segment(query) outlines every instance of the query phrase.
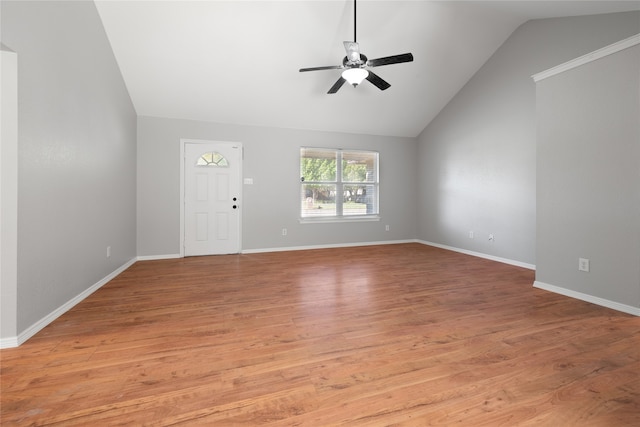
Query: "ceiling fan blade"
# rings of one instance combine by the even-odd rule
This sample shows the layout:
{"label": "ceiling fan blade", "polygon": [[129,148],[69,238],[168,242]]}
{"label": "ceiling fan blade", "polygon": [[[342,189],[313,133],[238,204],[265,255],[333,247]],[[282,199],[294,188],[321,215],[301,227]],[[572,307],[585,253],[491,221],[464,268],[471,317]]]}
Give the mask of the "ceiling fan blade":
{"label": "ceiling fan blade", "polygon": [[329,94],[333,94],[337,92],[342,86],[346,81],[343,77],[340,77],[336,82],[330,89],[327,93]]}
{"label": "ceiling fan blade", "polygon": [[301,72],[313,71],[326,70],[341,69],[344,67],[341,65],[337,65],[335,66],[324,66],[318,67],[302,68],[298,71]]}
{"label": "ceiling fan blade", "polygon": [[360,56],[359,44],[355,42],[345,41],[343,43],[346,51],[348,60],[351,62],[355,63],[359,63],[361,59]]}
{"label": "ceiling fan blade", "polygon": [[387,82],[374,73],[370,71],[368,71],[368,75],[365,80],[367,80],[373,84],[381,90],[385,90],[389,88],[391,85]]}
{"label": "ceiling fan blade", "polygon": [[399,63],[410,62],[414,59],[412,53],[406,53],[404,54],[396,55],[380,58],[370,60],[367,62],[367,66],[373,67],[394,64]]}

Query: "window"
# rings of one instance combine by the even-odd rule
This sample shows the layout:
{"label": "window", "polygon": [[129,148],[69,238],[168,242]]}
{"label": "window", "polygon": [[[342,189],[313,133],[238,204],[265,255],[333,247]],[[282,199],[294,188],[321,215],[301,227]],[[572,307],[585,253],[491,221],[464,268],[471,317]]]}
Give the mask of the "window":
{"label": "window", "polygon": [[196,162],[196,166],[222,167],[229,167],[228,162],[226,158],[219,153],[215,152],[208,152],[200,156]]}
{"label": "window", "polygon": [[300,155],[301,218],[352,218],[378,215],[378,153],[370,151],[352,151],[317,148],[301,148]]}

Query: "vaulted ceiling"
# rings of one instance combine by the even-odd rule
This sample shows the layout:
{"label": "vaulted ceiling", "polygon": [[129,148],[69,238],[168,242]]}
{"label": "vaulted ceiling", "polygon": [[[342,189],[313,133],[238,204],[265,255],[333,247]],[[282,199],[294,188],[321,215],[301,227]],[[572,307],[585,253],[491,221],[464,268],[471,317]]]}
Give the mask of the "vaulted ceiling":
{"label": "vaulted ceiling", "polygon": [[357,2],[357,38],[362,52],[370,59],[408,52],[414,53],[415,62],[377,67],[374,71],[392,86],[383,92],[366,82],[355,88],[344,85],[336,95],[325,94],[340,75],[340,70],[299,73],[299,68],[340,64],[345,54],[342,42],[353,39],[353,2],[349,0],[297,1],[156,1],[96,1],[96,5],[138,115],[200,120],[221,123],[412,137],[418,135],[519,25],[531,19],[640,10],[640,1],[440,1],[362,0]]}

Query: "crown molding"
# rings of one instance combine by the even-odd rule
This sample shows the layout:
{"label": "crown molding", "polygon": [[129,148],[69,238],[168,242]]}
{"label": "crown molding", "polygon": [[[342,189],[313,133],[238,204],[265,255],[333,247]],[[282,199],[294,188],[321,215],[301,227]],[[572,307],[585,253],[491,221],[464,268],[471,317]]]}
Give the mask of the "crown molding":
{"label": "crown molding", "polygon": [[631,47],[640,44],[640,34],[635,35],[612,44],[559,65],[541,72],[532,75],[533,80],[537,83],[540,81],[580,66]]}

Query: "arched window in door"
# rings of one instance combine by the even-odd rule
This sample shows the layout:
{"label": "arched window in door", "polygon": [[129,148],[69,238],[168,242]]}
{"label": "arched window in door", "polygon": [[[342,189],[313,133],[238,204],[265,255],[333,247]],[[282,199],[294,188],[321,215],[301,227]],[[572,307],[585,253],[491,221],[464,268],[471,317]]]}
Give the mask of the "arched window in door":
{"label": "arched window in door", "polygon": [[228,161],[224,156],[217,152],[208,152],[201,155],[196,162],[196,166],[215,167],[229,167]]}

